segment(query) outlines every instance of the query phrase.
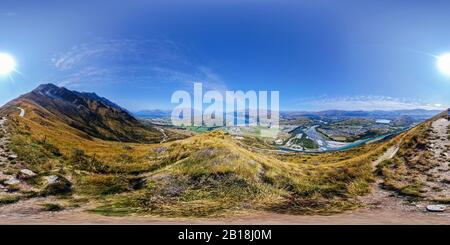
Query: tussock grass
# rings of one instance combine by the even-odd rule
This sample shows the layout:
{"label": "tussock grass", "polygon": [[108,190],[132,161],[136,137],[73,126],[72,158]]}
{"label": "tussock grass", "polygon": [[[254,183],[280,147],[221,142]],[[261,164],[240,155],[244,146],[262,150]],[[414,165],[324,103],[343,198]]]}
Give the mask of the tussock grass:
{"label": "tussock grass", "polygon": [[399,194],[410,198],[414,200],[419,200],[424,198],[424,173],[433,167],[436,163],[431,160],[432,156],[427,146],[430,136],[432,119],[422,124],[403,134],[399,146],[399,150],[394,159],[385,161],[378,166],[377,173],[382,176],[384,180],[383,185],[384,188],[395,191]]}
{"label": "tussock grass", "polygon": [[0,206],[3,205],[15,203],[19,201],[20,199],[20,197],[16,195],[9,195],[7,196],[0,196]]}
{"label": "tussock grass", "polygon": [[53,212],[55,212],[60,211],[64,209],[64,207],[56,203],[46,203],[42,205],[42,211]]}
{"label": "tussock grass", "polygon": [[217,131],[170,144],[157,149],[161,161],[157,163],[159,167],[147,176],[147,185],[141,190],[131,194],[127,193],[94,210],[103,214],[116,215],[123,215],[131,213],[148,213],[167,216],[207,216],[222,215],[226,213],[257,209],[298,214],[317,213],[332,213],[359,207],[356,196],[367,194],[370,190],[370,184],[373,180],[371,165],[372,160],[385,151],[388,143],[375,145],[375,149],[367,150],[362,154],[346,160],[334,163],[330,160],[322,164],[285,162],[273,156],[256,153],[239,146],[240,143],[233,140],[225,133]]}

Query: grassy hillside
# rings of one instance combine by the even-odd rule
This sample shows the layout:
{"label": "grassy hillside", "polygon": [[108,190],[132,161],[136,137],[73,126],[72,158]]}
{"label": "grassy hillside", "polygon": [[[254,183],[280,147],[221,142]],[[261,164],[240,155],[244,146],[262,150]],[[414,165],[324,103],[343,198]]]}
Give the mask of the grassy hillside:
{"label": "grassy hillside", "polygon": [[221,215],[232,212],[242,212],[257,210],[299,214],[316,213],[334,213],[360,206],[355,197],[369,193],[372,180],[371,162],[386,149],[391,142],[364,146],[344,153],[306,154],[283,154],[273,153],[270,147],[256,151],[252,146],[262,144],[255,139],[237,140],[224,132],[216,131],[197,135],[187,139],[159,144],[126,143],[102,140],[90,137],[85,133],[51,117],[43,117],[29,105],[21,104],[28,111],[24,118],[17,116],[18,110],[9,116],[8,127],[12,133],[10,147],[18,155],[18,159],[38,175],[32,181],[39,191],[44,176],[57,174],[66,178],[72,183],[72,189],[69,195],[63,195],[74,203],[87,199],[96,201],[97,207],[93,211],[108,215],[122,215],[134,213],[170,216],[200,216]]}
{"label": "grassy hillside", "polygon": [[442,126],[441,122],[448,125],[445,114],[441,114],[420,125],[404,134],[404,140],[401,142],[399,150],[394,159],[383,162],[378,169],[379,174],[384,178],[384,187],[397,192],[413,201],[429,201],[443,203],[450,203],[450,195],[449,191],[450,185],[450,177],[448,173],[450,166],[449,149],[450,151],[450,126]]}

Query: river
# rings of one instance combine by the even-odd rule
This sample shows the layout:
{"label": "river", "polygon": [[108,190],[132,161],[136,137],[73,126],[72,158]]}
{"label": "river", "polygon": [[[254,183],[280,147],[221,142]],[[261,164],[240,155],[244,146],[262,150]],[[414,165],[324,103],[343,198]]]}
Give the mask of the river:
{"label": "river", "polygon": [[326,138],[319,132],[315,129],[319,126],[318,125],[311,127],[303,132],[307,134],[309,138],[313,140],[320,145],[320,148],[316,150],[307,150],[295,149],[284,146],[279,146],[279,149],[290,152],[318,153],[349,150],[349,149],[360,146],[369,142],[374,142],[388,138],[397,135],[410,129],[412,127],[407,127],[402,129],[396,130],[396,131],[373,137],[362,139],[352,142],[342,142],[326,140]]}

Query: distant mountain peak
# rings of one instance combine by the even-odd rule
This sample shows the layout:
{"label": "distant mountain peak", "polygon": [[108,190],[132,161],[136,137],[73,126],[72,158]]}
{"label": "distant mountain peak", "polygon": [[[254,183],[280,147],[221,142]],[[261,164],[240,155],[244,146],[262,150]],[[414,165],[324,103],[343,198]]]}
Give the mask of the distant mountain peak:
{"label": "distant mountain peak", "polygon": [[51,98],[58,98],[66,100],[72,100],[72,101],[76,99],[71,91],[63,87],[59,87],[54,84],[50,83],[46,84],[42,84],[40,85],[29,94],[36,94],[44,96]]}
{"label": "distant mountain peak", "polygon": [[56,85],[52,83],[46,83],[48,84],[43,84],[39,85],[36,89],[33,90],[35,91],[44,91],[60,89],[61,88]]}
{"label": "distant mountain peak", "polygon": [[52,83],[48,83],[46,84],[42,84],[32,91],[31,93],[37,94],[54,99],[59,99],[79,105],[82,103],[85,107],[86,105],[84,102],[87,100],[95,101],[104,105],[105,106],[113,108],[117,110],[124,111],[131,115],[127,110],[113,102],[105,98],[98,95],[94,92],[83,92],[73,91],[68,89],[64,87],[60,87]]}
{"label": "distant mountain peak", "polygon": [[[102,139],[111,140],[135,142],[159,142],[160,132],[153,128],[148,127],[142,124],[126,110],[111,101],[92,92],[79,92],[70,90],[64,87],[60,87],[51,83],[39,85],[37,88],[8,103],[5,107],[13,107],[22,106],[24,103],[29,105],[40,115],[46,114],[47,121],[51,115],[53,120],[58,120],[63,122],[72,127],[87,133],[88,135]],[[43,108],[47,111],[42,111]]]}
{"label": "distant mountain peak", "polygon": [[32,93],[36,93],[44,95],[54,95],[61,92],[62,88],[59,87],[51,83],[47,84],[42,84],[40,85],[32,91]]}

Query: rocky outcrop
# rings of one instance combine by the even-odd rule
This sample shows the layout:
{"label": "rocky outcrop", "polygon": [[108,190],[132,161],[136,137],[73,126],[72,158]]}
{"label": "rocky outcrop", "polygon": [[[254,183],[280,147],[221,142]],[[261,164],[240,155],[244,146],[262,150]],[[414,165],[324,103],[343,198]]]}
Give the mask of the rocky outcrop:
{"label": "rocky outcrop", "polygon": [[5,126],[7,119],[8,118],[4,117],[0,119],[0,166],[4,165],[14,158],[14,156],[12,157],[10,156],[14,154],[10,154],[7,148],[7,144],[9,143],[8,131],[7,133]]}
{"label": "rocky outcrop", "polygon": [[17,164],[16,159],[17,161],[18,156],[7,147],[10,141],[10,136],[6,129],[7,117],[0,118],[0,186],[0,193],[3,192],[4,193],[17,192],[21,190],[30,190],[31,186],[26,183],[25,180],[35,177],[37,174],[30,170],[24,168],[20,169],[22,164]]}
{"label": "rocky outcrop", "polygon": [[43,195],[52,195],[63,194],[67,193],[71,191],[71,186],[72,186],[71,182],[64,177],[62,176],[54,175],[50,175],[52,176],[48,176],[44,177],[44,178],[47,183],[42,192]]}
{"label": "rocky outcrop", "polygon": [[[18,156],[8,149],[8,145],[10,141],[10,136],[6,129],[7,118],[0,118],[0,195],[6,195],[13,192],[18,193],[21,191],[33,191],[37,194],[45,196],[51,195],[64,194],[71,191],[72,183],[64,177],[59,175],[53,175],[42,177],[30,169],[26,168],[26,164],[21,164],[17,163]],[[33,181],[34,183],[38,183],[39,186],[32,186],[28,184],[29,180],[34,178],[39,178],[38,181]]]}

